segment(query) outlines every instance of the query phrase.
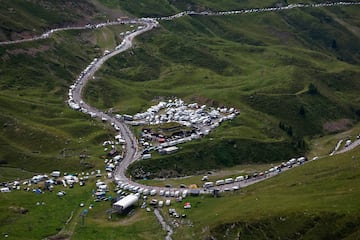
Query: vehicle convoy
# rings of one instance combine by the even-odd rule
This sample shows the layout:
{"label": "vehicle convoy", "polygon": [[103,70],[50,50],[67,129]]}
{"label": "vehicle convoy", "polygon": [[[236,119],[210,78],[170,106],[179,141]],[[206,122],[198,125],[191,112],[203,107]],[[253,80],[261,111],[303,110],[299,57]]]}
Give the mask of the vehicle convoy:
{"label": "vehicle convoy", "polygon": [[[1,42],[0,45],[10,44],[47,38],[54,32],[72,29],[79,29],[96,28],[111,25],[127,23],[141,25],[135,30],[129,31],[122,35],[123,39],[121,43],[112,50],[107,49],[102,56],[96,57],[80,74],[75,83],[70,86],[68,96],[68,104],[70,108],[88,114],[93,118],[97,118],[106,123],[110,123],[122,138],[118,139],[124,146],[124,156],[119,157],[115,160],[116,164],[107,166],[107,171],[113,171],[109,177],[119,183],[126,183],[134,187],[139,187],[138,191],[145,195],[156,195],[156,194],[168,196],[177,196],[177,190],[180,193],[181,188],[174,188],[170,187],[168,192],[160,188],[151,188],[134,182],[125,176],[125,172],[130,163],[141,158],[141,154],[138,147],[137,140],[124,121],[135,121],[134,116],[128,115],[118,115],[113,116],[103,112],[89,105],[82,99],[82,95],[84,87],[102,65],[105,62],[112,57],[127,50],[132,47],[132,42],[135,37],[154,28],[159,24],[157,20],[169,20],[189,15],[222,15],[241,14],[253,12],[262,12],[286,10],[295,8],[312,7],[325,7],[337,5],[345,5],[360,4],[359,2],[337,2],[335,3],[307,4],[292,4],[285,6],[273,8],[252,9],[236,11],[215,12],[207,11],[201,12],[187,11],[176,14],[172,16],[155,18],[147,18],[133,19],[125,21],[108,22],[94,26],[90,26],[71,28],[64,28],[54,29],[44,34],[40,37],[16,41]],[[234,190],[244,186],[250,184],[249,177],[243,176],[239,176],[234,179],[230,178],[218,180],[213,183],[207,182],[202,186],[206,189],[215,186],[221,186],[225,185],[228,190],[235,186]],[[265,173],[251,176],[251,184],[277,174],[285,167],[289,168],[298,164],[304,163],[306,159],[303,158],[294,160],[285,166],[278,166],[273,168]],[[216,118],[216,113],[212,112],[208,115]],[[209,193],[203,189],[200,189],[201,193]],[[207,177],[204,176],[203,181],[208,181]],[[181,195],[187,195],[187,192],[183,191]],[[144,158],[151,158],[147,154]],[[203,119],[204,123],[206,124],[207,119]],[[230,112],[235,111],[230,108]],[[220,187],[220,191],[225,190]]]}

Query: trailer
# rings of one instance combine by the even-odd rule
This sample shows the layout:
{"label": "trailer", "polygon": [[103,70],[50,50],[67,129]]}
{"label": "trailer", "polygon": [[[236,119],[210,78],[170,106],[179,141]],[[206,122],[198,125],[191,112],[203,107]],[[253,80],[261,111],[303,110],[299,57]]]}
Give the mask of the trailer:
{"label": "trailer", "polygon": [[113,204],[113,208],[121,212],[125,210],[127,208],[137,203],[139,199],[139,197],[138,196],[134,194],[131,194],[118,201]]}

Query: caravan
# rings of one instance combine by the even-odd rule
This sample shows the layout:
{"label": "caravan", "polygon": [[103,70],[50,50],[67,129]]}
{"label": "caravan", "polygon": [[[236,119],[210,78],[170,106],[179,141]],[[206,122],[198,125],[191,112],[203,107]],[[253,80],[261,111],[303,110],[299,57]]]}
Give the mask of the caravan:
{"label": "caravan", "polygon": [[214,187],[214,182],[206,182],[203,184],[203,188],[207,188]]}

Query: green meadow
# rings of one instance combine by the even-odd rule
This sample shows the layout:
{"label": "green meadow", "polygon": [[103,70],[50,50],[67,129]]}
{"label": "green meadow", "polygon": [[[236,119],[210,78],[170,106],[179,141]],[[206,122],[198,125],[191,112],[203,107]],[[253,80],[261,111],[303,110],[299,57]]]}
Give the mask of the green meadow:
{"label": "green meadow", "polygon": [[150,177],[184,176],[188,174],[195,174],[200,171],[254,162],[268,162],[281,161],[308,153],[312,148],[311,141],[319,137],[348,130],[357,123],[359,116],[358,78],[360,73],[358,68],[360,47],[356,31],[360,19],[355,15],[358,7],[309,8],[286,11],[228,16],[200,17],[185,17],[171,21],[161,21],[161,27],[138,38],[136,47],[129,51],[110,60],[96,75],[96,80],[87,85],[85,97],[87,101],[101,109],[112,109],[121,113],[132,114],[143,111],[160,98],[180,97],[187,102],[196,102],[213,106],[226,106],[238,108],[241,113],[236,119],[223,124],[206,138],[182,145],[180,153],[170,156],[156,156],[155,161],[139,161],[130,167],[129,174],[136,176],[139,169],[150,173]]}
{"label": "green meadow", "polygon": [[[69,238],[74,239],[97,239],[101,236],[111,239],[152,239],[162,237],[164,233],[158,230],[160,226],[156,220],[154,215],[143,210],[137,207],[134,215],[129,216],[113,215],[113,219],[109,221],[106,211],[111,209],[111,201],[94,202],[94,198],[91,193],[96,187],[94,178],[91,177],[82,188],[77,184],[73,189],[65,188],[62,186],[56,186],[53,192],[45,192],[41,194],[21,190],[19,191],[14,190],[10,193],[1,193],[0,198],[2,203],[0,207],[0,227],[1,237],[4,237],[6,233],[10,239],[65,239]],[[66,195],[62,197],[56,195],[58,191],[65,191]],[[81,216],[85,208],[88,212],[83,221]],[[114,192],[109,192],[107,196],[115,197]],[[83,207],[79,206],[81,202],[85,205]]]}
{"label": "green meadow", "polygon": [[[357,239],[359,235],[359,210],[359,203],[360,191],[359,186],[360,174],[359,149],[345,154],[325,158],[311,162],[283,173],[275,177],[228,194],[222,194],[218,199],[210,196],[195,197],[185,199],[192,204],[192,209],[183,209],[183,203],[173,203],[179,214],[186,213],[188,219],[191,219],[192,225],[186,223],[175,229],[174,239],[192,239],[196,236],[201,236],[202,239],[238,239],[292,239]],[[167,216],[167,209],[163,209],[163,214]],[[353,156],[357,156],[354,161]]]}
{"label": "green meadow", "polygon": [[[12,180],[16,178],[23,178],[35,173],[45,173],[57,169],[64,171],[80,171],[85,170],[89,167],[102,167],[102,162],[99,162],[98,157],[105,154],[98,148],[104,140],[110,139],[114,134],[109,127],[81,113],[71,110],[66,104],[68,88],[75,80],[80,72],[91,62],[94,57],[102,55],[104,50],[113,48],[121,42],[120,33],[129,30],[131,26],[113,26],[92,31],[88,30],[81,31],[75,30],[57,33],[48,39],[14,45],[0,46],[2,77],[0,83],[1,90],[0,97],[0,105],[2,110],[0,114],[0,125],[2,129],[0,136],[0,181]],[[86,154],[87,158],[83,160],[79,158],[82,153]]]}
{"label": "green meadow", "polygon": [[[153,159],[137,162],[130,166],[128,174],[142,179],[140,172],[148,172],[150,178],[178,177],[165,180],[140,180],[144,183],[157,185],[201,183],[201,177],[211,171],[210,181],[264,170],[290,158],[305,155],[311,157],[328,155],[340,139],[355,139],[359,132],[360,100],[359,96],[360,58],[359,6],[340,7],[295,9],[287,11],[212,17],[185,17],[171,21],[163,21],[158,28],[137,38],[133,48],[109,60],[86,87],[85,100],[104,111],[111,108],[114,112],[132,114],[145,110],[162,98],[178,97],[189,103],[196,102],[210,106],[233,106],[241,112],[234,120],[224,123],[207,137],[179,146],[180,150],[174,155],[153,155]],[[103,168],[101,143],[115,134],[110,127],[83,114],[72,110],[66,104],[68,89],[80,73],[92,60],[121,42],[120,32],[131,30],[132,26],[113,26],[94,30],[58,32],[48,39],[0,47],[0,182],[28,178],[39,173],[48,173],[54,170],[77,172]],[[359,202],[360,196],[360,150],[356,149],[347,153],[319,159],[257,184],[214,198],[210,196],[188,197],[193,207],[185,211],[182,203],[172,203],[178,212],[187,214],[187,219],[175,229],[172,239],[357,239],[360,234]],[[56,186],[53,193],[38,194],[21,190],[0,194],[0,233],[10,239],[162,239],[165,235],[153,214],[137,206],[133,215],[108,217],[109,201],[95,202],[92,196],[96,181],[91,178],[84,187],[75,186],[74,190]],[[38,35],[53,27],[102,21],[124,15],[140,17],[170,15],[183,10],[230,10],[257,7],[268,7],[297,1],[224,1],[196,0],[186,1],[122,0],[34,1],[15,0],[3,2],[0,11],[0,37],[1,41]],[[95,205],[87,215],[83,225],[80,213],[91,204]],[[68,194],[60,198],[55,193],[64,189]],[[166,207],[160,211],[170,221]]]}

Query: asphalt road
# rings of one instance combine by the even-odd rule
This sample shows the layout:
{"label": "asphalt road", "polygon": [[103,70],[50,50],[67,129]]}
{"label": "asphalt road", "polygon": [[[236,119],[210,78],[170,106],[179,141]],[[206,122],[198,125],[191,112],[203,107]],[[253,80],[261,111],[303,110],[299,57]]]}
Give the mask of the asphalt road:
{"label": "asphalt road", "polygon": [[145,26],[145,27],[125,36],[124,40],[124,44],[119,48],[98,59],[98,60],[87,73],[83,76],[75,87],[72,92],[73,101],[83,108],[87,110],[96,114],[99,119],[106,118],[110,122],[116,124],[120,129],[120,133],[125,141],[126,142],[124,151],[125,151],[124,157],[122,161],[116,169],[114,173],[115,178],[122,181],[130,181],[125,175],[126,168],[130,165],[130,163],[140,158],[137,140],[126,124],[122,121],[89,105],[82,98],[83,88],[87,83],[93,76],[98,69],[109,59],[114,56],[127,50],[132,47],[132,42],[135,37],[156,27],[156,23],[149,21],[145,21],[139,20],[136,22]]}
{"label": "asphalt road", "polygon": [[335,152],[335,154],[340,154],[351,150],[355,148],[360,145],[360,139],[357,139],[357,140],[353,142],[353,143],[348,146],[343,148],[343,149],[340,150]]}
{"label": "asphalt road", "polygon": [[[72,95],[73,101],[87,111],[95,113],[99,119],[105,118],[108,119],[109,123],[115,123],[120,129],[120,133],[125,141],[124,157],[122,161],[115,170],[114,175],[115,180],[125,182],[135,186],[139,186],[143,188],[161,190],[168,190],[172,191],[181,190],[185,190],[180,188],[168,188],[152,187],[139,184],[132,181],[125,176],[126,168],[133,162],[140,158],[137,140],[126,124],[122,121],[87,104],[82,98],[82,92],[84,87],[93,76],[98,69],[110,58],[127,50],[132,47],[132,41],[137,36],[152,29],[157,26],[156,20],[170,20],[187,15],[227,15],[247,13],[287,10],[294,8],[305,7],[331,7],[331,6],[360,4],[360,2],[335,2],[337,3],[315,4],[295,4],[277,8],[249,9],[237,11],[215,12],[183,12],[167,17],[141,19],[126,21],[120,21],[98,24],[98,27],[102,27],[110,25],[123,24],[140,24],[145,26],[145,27],[125,36],[124,43],[118,48],[104,56],[100,57],[89,70],[75,85],[75,87],[72,91]],[[5,45],[37,40],[50,37],[55,32],[73,29],[91,29],[95,26],[84,26],[82,27],[68,27],[53,29],[37,37],[26,39],[11,41],[0,42],[0,45]],[[249,180],[225,185],[219,187],[221,191],[234,186],[244,187],[264,180],[277,175],[277,172],[273,172],[264,177]],[[351,150],[360,144],[360,140],[356,141],[348,147],[336,152],[341,153]],[[208,193],[208,190],[204,189],[200,189],[202,193]],[[288,170],[286,167],[282,171]]]}

